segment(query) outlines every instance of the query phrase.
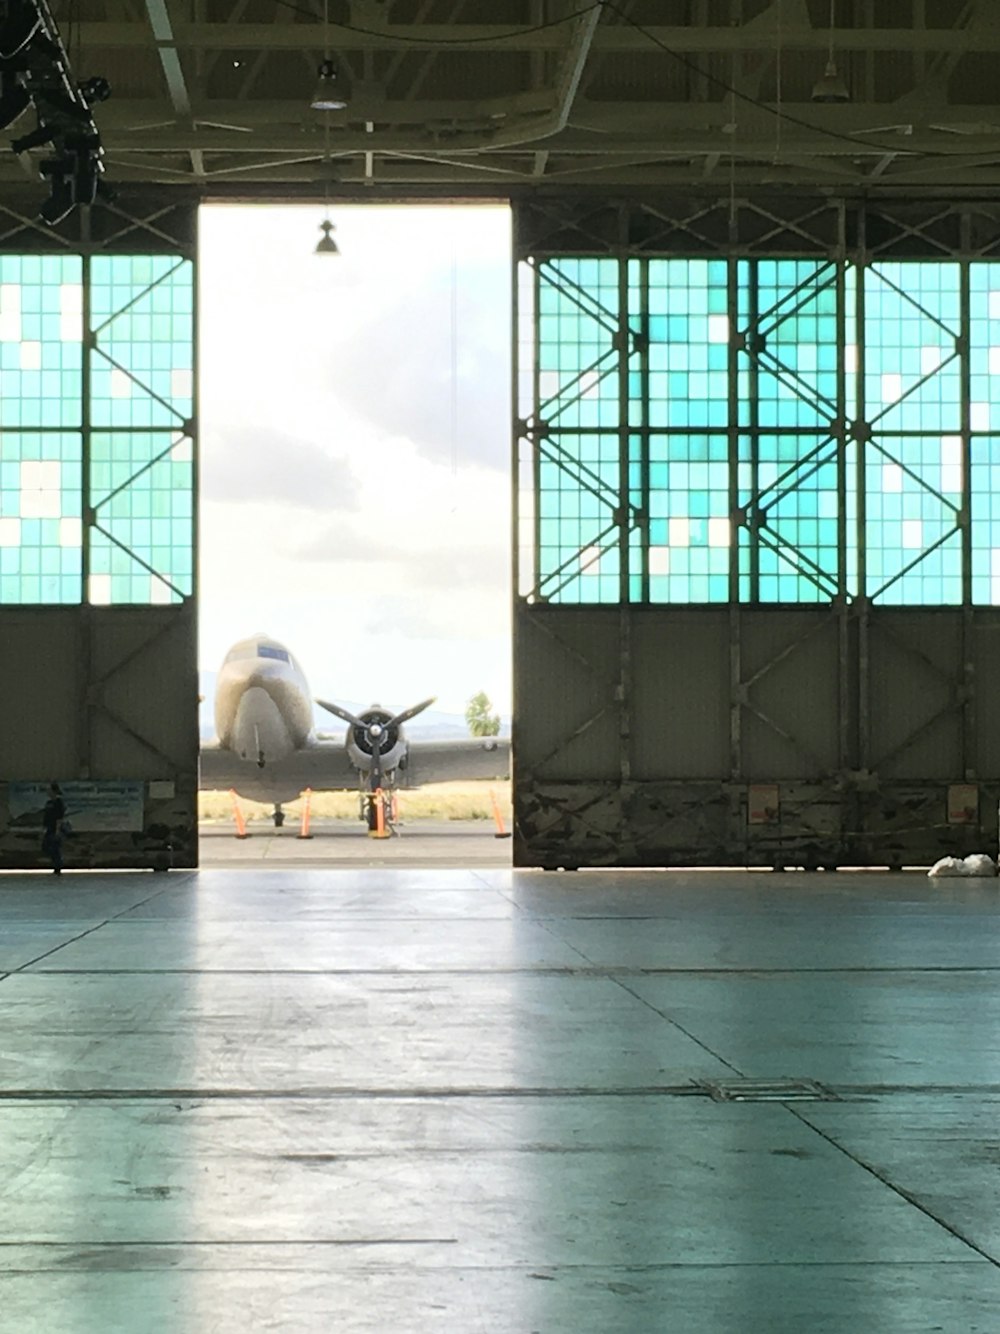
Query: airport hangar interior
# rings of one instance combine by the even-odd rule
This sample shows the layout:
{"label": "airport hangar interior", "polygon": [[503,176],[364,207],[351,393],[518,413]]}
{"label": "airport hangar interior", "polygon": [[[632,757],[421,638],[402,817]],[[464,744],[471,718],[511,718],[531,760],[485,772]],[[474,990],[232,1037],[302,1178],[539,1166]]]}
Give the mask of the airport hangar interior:
{"label": "airport hangar interior", "polygon": [[[925,876],[939,857],[996,852],[1000,764],[1000,25],[991,0],[603,0],[203,0],[22,2],[0,15],[0,115],[15,150],[0,159],[0,684],[0,878],[5,1313],[22,1330],[993,1330],[1000,1326],[995,878]],[[303,202],[325,221],[350,202],[508,200],[512,217],[512,542],[515,700],[512,868],[197,870],[197,209],[203,201]],[[37,843],[13,818],[25,786],[59,775],[141,792],[141,827],[79,835],[89,873],[42,878]]]}

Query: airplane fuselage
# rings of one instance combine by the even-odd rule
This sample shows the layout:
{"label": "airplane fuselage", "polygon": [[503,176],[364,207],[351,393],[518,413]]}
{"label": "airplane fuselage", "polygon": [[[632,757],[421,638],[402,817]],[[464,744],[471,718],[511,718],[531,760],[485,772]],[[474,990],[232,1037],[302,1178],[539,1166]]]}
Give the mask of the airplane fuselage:
{"label": "airplane fuselage", "polygon": [[256,636],[234,645],[227,655],[217,679],[215,702],[215,722],[219,744],[241,758],[264,768],[278,763],[314,741],[311,697],[304,673],[284,646],[263,636]]}

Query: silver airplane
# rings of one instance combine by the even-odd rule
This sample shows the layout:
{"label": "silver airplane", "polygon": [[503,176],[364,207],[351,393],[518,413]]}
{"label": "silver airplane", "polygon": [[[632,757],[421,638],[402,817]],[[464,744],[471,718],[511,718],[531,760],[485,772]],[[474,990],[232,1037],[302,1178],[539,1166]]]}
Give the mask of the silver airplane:
{"label": "silver airplane", "polygon": [[217,743],[201,747],[200,785],[203,790],[233,789],[245,798],[273,803],[273,821],[278,828],[284,823],[283,804],[295,799],[305,790],[359,790],[361,815],[373,830],[377,819],[376,793],[390,795],[399,787],[453,780],[506,777],[509,770],[509,740],[491,737],[441,741],[408,740],[402,726],[433,703],[433,698],[395,714],[376,704],[357,716],[338,705],[320,699],[315,702],[348,725],[342,742],[318,739],[314,728],[312,700],[305,674],[292,653],[279,642],[261,633],[236,643],[226,655],[218,676],[214,706]]}

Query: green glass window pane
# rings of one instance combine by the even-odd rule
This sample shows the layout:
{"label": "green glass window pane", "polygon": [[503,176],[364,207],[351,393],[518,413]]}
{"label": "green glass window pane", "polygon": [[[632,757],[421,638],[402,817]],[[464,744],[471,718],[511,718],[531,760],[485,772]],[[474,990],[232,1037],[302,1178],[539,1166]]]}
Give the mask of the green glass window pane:
{"label": "green glass window pane", "polygon": [[83,593],[78,576],[82,568],[82,533],[79,484],[83,437],[78,433],[39,434],[2,430],[0,436],[0,600],[4,605],[77,602]]}
{"label": "green glass window pane", "polygon": [[972,601],[981,605],[1000,605],[1000,437],[975,437],[971,443],[970,491],[970,508],[972,543]]}
{"label": "green glass window pane", "polygon": [[869,266],[865,274],[865,328],[864,381],[866,418],[874,430],[957,431],[961,424],[961,365],[958,353],[960,265],[937,261],[882,263]]}
{"label": "green glass window pane", "polygon": [[866,447],[865,477],[867,524],[868,593],[876,602],[890,604],[936,605],[961,601],[961,545],[959,528],[962,499],[962,442],[960,436],[905,437],[884,433]]}

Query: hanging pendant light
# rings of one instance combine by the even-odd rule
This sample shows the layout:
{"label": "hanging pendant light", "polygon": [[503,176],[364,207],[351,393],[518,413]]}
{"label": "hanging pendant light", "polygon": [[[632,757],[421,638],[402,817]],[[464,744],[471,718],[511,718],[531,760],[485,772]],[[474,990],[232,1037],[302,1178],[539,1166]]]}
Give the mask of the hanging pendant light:
{"label": "hanging pendant light", "polygon": [[329,0],[324,0],[324,58],[318,69],[318,81],[310,101],[310,107],[315,110],[324,111],[342,110],[348,104],[338,86],[338,77],[336,65],[331,55],[330,49],[328,7]]}
{"label": "hanging pendant light", "polygon": [[835,0],[830,0],[829,39],[828,57],[824,73],[813,87],[811,98],[814,103],[844,103],[850,101],[850,93],[844,80],[837,69],[834,53]]}
{"label": "hanging pendant light", "polygon": [[324,255],[340,255],[340,250],[331,233],[336,229],[327,217],[320,225],[320,229],[323,235],[317,244],[314,253]]}
{"label": "hanging pendant light", "polygon": [[337,86],[337,72],[333,60],[328,58],[321,63],[318,73],[318,81],[310,103],[311,109],[323,111],[341,110],[347,106],[347,102]]}

